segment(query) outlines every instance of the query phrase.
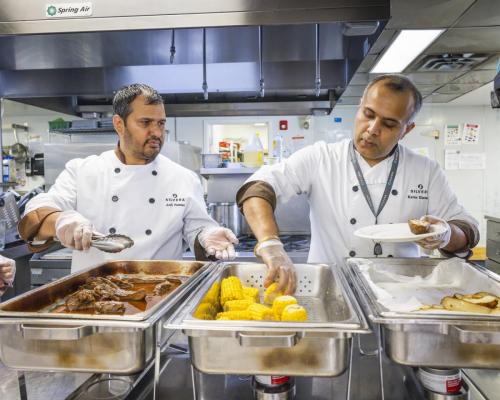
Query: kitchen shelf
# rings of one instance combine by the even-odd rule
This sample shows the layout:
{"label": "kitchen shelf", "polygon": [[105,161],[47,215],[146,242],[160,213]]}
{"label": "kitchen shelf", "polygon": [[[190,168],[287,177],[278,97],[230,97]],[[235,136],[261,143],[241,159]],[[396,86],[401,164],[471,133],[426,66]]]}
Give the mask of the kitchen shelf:
{"label": "kitchen shelf", "polygon": [[200,170],[200,174],[204,176],[217,175],[243,175],[247,174],[248,175],[252,174],[258,170],[260,168],[247,168],[243,167],[241,168],[201,168]]}
{"label": "kitchen shelf", "polygon": [[65,134],[91,134],[89,135],[96,134],[114,134],[117,132],[112,128],[103,128],[81,129],[75,129],[70,128],[66,129],[56,129],[50,130],[50,133]]}

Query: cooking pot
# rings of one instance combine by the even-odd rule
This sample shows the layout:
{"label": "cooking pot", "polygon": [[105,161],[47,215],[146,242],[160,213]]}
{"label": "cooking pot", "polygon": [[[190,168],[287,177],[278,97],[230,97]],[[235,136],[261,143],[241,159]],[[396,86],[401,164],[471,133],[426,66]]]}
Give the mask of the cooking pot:
{"label": "cooking pot", "polygon": [[210,203],[208,206],[208,211],[211,217],[221,225],[232,230],[237,237],[241,235],[242,229],[242,216],[238,208],[236,203]]}

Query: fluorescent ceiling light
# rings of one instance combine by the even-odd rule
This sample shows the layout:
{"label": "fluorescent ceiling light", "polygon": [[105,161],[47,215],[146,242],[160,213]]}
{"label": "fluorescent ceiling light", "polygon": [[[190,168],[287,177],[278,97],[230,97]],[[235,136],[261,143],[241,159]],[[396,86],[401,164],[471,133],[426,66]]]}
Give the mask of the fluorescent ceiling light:
{"label": "fluorescent ceiling light", "polygon": [[402,30],[390,46],[370,72],[373,73],[397,73],[401,72],[425,49],[445,30],[441,29],[439,30]]}
{"label": "fluorescent ceiling light", "polygon": [[261,126],[267,126],[267,123],[254,123],[254,126],[258,127]]}

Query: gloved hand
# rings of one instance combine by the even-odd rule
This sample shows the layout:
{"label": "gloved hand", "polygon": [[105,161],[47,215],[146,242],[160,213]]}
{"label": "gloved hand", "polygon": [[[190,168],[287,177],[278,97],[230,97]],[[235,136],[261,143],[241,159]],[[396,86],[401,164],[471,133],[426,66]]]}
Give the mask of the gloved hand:
{"label": "gloved hand", "polygon": [[292,261],[286,253],[283,245],[280,240],[275,239],[272,239],[259,243],[255,252],[267,266],[268,270],[264,283],[265,288],[269,286],[276,280],[278,274],[279,278],[277,289],[279,291],[283,291],[285,294],[290,295],[294,294],[296,287],[296,279],[295,270]]}
{"label": "gloved hand", "polygon": [[427,215],[420,218],[420,219],[431,223],[431,230],[438,228],[439,230],[443,230],[439,228],[444,228],[444,232],[421,240],[416,243],[427,250],[441,249],[445,247],[449,244],[451,237],[451,229],[449,224],[444,220],[440,218],[431,215]]}
{"label": "gloved hand", "polygon": [[7,288],[7,287],[12,286],[14,279],[16,270],[15,261],[11,259],[4,257],[0,255],[0,295],[1,297]]}
{"label": "gloved hand", "polygon": [[55,224],[56,236],[65,247],[73,248],[77,250],[86,250],[90,248],[91,240],[93,231],[93,227],[90,221],[74,210],[68,210],[60,213]]}
{"label": "gloved hand", "polygon": [[224,260],[225,261],[235,259],[235,252],[233,244],[238,244],[238,239],[230,229],[219,227],[210,227],[204,229],[199,233],[198,238],[200,244],[206,251],[207,255],[214,256],[218,259]]}

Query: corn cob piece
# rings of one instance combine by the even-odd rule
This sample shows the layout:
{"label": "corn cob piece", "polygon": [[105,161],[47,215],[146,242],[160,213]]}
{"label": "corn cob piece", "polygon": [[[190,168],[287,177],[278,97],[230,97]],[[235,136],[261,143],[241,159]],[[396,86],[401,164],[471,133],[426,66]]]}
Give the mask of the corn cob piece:
{"label": "corn cob piece", "polygon": [[231,311],[221,312],[216,315],[216,320],[250,320],[251,318],[250,314],[248,310],[240,310],[238,311]]}
{"label": "corn cob piece", "polygon": [[300,322],[307,321],[308,315],[307,317],[307,312],[305,308],[297,304],[291,304],[287,306],[286,306],[283,311],[281,315],[281,321],[298,321]]}
{"label": "corn cob piece", "polygon": [[225,302],[223,309],[225,311],[237,311],[246,310],[250,305],[254,303],[253,301],[247,299],[243,299],[241,300],[232,300]]}
{"label": "corn cob piece", "polygon": [[243,286],[243,294],[246,299],[252,299],[253,302],[259,303],[259,289],[257,288],[251,287],[247,287]]}
{"label": "corn cob piece", "polygon": [[236,277],[232,276],[224,279],[221,284],[221,289],[220,302],[223,306],[227,301],[234,300],[239,300],[243,299],[243,291],[241,281]]}
{"label": "corn cob piece", "polygon": [[272,309],[264,305],[257,303],[253,303],[248,307],[247,311],[250,315],[252,320],[263,321],[271,321],[275,320],[274,315]]}
{"label": "corn cob piece", "polygon": [[279,296],[275,298],[272,307],[276,320],[281,320],[281,316],[283,311],[285,307],[291,304],[298,304],[297,299],[292,296],[286,295],[284,296]]}
{"label": "corn cob piece", "polygon": [[215,306],[213,304],[209,303],[200,303],[193,314],[195,318],[207,320],[213,320],[216,314],[217,310]]}
{"label": "corn cob piece", "polygon": [[276,290],[278,283],[274,282],[265,290],[264,295],[264,303],[272,305],[274,300],[276,297],[284,295],[284,293]]}
{"label": "corn cob piece", "polygon": [[203,303],[208,303],[212,304],[218,309],[220,305],[220,299],[219,301],[220,291],[220,286],[221,286],[219,282],[215,282],[206,293],[202,300],[200,301]]}

